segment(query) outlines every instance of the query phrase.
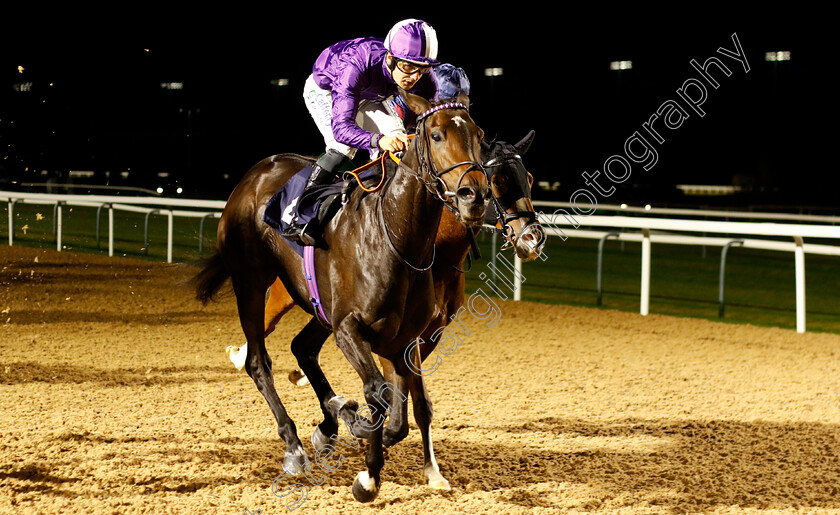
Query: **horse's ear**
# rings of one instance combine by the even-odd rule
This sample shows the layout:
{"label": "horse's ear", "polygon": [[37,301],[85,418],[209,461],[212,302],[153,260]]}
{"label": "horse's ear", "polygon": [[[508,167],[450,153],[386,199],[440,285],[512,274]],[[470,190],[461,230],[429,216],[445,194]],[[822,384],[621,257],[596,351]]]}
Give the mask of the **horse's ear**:
{"label": "horse's ear", "polygon": [[470,102],[469,97],[467,94],[462,91],[459,95],[457,101],[460,103],[464,105],[469,109]]}
{"label": "horse's ear", "polygon": [[523,139],[514,145],[514,146],[521,155],[524,155],[529,149],[532,143],[535,136],[535,131],[531,130]]}
{"label": "horse's ear", "polygon": [[399,93],[414,114],[419,115],[429,110],[432,106],[430,102],[419,96],[410,93],[400,88]]}

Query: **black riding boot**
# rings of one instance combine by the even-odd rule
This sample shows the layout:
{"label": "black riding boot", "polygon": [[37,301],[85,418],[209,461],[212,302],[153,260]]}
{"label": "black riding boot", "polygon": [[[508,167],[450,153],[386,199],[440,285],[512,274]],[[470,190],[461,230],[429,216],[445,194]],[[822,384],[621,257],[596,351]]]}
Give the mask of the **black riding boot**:
{"label": "black riding boot", "polygon": [[[334,150],[329,150],[327,153],[320,157],[313,166],[307,183],[300,197],[299,205],[306,196],[311,193],[315,187],[329,183],[334,179],[336,173],[348,158],[344,155]],[[295,220],[282,234],[287,240],[298,242],[304,245],[315,245],[318,235],[317,221],[315,220],[303,225],[298,224],[296,215]]]}

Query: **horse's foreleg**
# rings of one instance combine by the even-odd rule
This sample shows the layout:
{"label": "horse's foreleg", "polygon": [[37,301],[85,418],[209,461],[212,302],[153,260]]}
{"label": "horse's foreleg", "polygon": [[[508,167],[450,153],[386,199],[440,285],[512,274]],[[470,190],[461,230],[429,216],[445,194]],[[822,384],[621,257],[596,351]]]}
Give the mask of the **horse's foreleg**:
{"label": "horse's foreleg", "polygon": [[386,382],[392,385],[402,395],[392,395],[392,400],[386,425],[383,432],[383,444],[387,447],[394,445],[406,438],[409,432],[407,402],[408,385],[404,377],[396,372],[394,363],[384,357],[380,357],[380,361]]}
{"label": "horse's foreleg", "polygon": [[[424,382],[424,376],[410,371],[406,374],[412,399],[412,403],[416,422],[420,430],[423,443],[424,461],[424,473],[429,486],[437,489],[450,490],[450,484],[443,476],[436,461],[431,434],[431,424],[433,416],[433,410],[432,403]],[[419,348],[413,355],[413,370],[420,370],[421,358]]]}
{"label": "horse's foreleg", "polygon": [[245,369],[265,399],[278,425],[278,435],[287,443],[283,467],[286,472],[296,474],[310,466],[309,460],[296,432],[296,426],[287,413],[275,389],[270,358],[265,347],[263,318],[264,290],[234,280],[234,286],[241,325],[245,334],[249,349],[245,363]]}
{"label": "horse's foreleg", "polygon": [[[364,393],[367,404],[358,410],[352,428],[355,436],[364,436],[369,444],[366,459],[367,470],[357,474],[353,484],[352,493],[358,501],[369,502],[377,497],[381,483],[380,473],[384,465],[382,438],[386,410],[391,403],[392,389],[387,383],[375,363],[369,342],[363,337],[360,330],[361,324],[354,316],[348,316],[335,328],[335,337],[337,345],[364,382]],[[362,414],[370,413],[370,418]]]}

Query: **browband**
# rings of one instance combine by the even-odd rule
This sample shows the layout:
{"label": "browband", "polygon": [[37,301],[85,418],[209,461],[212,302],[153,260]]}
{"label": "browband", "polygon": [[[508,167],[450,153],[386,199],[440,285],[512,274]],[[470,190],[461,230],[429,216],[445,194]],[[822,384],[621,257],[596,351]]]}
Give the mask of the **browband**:
{"label": "browband", "polygon": [[419,122],[424,118],[438,111],[446,109],[461,109],[468,110],[467,106],[459,102],[450,102],[446,103],[440,104],[431,108],[418,116],[416,121]]}

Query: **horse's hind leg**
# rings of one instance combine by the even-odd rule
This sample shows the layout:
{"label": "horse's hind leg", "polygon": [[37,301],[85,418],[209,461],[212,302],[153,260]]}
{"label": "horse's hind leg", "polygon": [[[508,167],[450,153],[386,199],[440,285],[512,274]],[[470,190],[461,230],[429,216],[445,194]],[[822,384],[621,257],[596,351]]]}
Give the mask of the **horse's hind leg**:
{"label": "horse's hind leg", "polygon": [[345,419],[350,428],[355,420],[355,415],[358,405],[355,401],[348,401],[336,396],[321,368],[319,362],[319,354],[324,342],[332,332],[321,324],[314,316],[292,341],[291,349],[317,396],[324,416],[323,422],[317,427],[312,436],[312,443],[317,451],[329,443],[332,436],[337,435],[339,415]]}
{"label": "horse's hind leg", "polygon": [[[295,306],[294,302],[282,283],[278,277],[270,288],[268,297],[264,307],[264,337],[268,337],[274,330],[282,317]],[[246,339],[246,344],[238,348],[229,345],[226,350],[229,358],[240,371],[243,368],[245,359],[247,359],[248,346]],[[289,374],[290,380],[300,386],[306,384],[306,379],[298,370]]]}
{"label": "horse's hind leg", "polygon": [[[264,310],[265,337],[268,337],[274,330],[282,317],[296,304],[279,278],[273,282],[269,289],[268,299],[265,305]],[[298,386],[305,386],[309,381],[306,375],[300,369],[296,369],[289,372],[288,377],[291,382]]]}
{"label": "horse's hind leg", "polygon": [[272,284],[269,290],[268,300],[264,307],[264,336],[267,337],[273,332],[280,320],[286,313],[294,307],[294,301],[278,277]]}
{"label": "horse's hind leg", "polygon": [[249,345],[249,350],[245,364],[245,369],[267,402],[278,425],[278,435],[287,443],[283,467],[286,472],[296,474],[308,468],[310,463],[296,432],[296,426],[287,413],[275,389],[270,358],[265,348],[264,329],[264,311],[265,289],[253,286],[247,281],[238,281],[234,278],[233,283],[242,327]]}

